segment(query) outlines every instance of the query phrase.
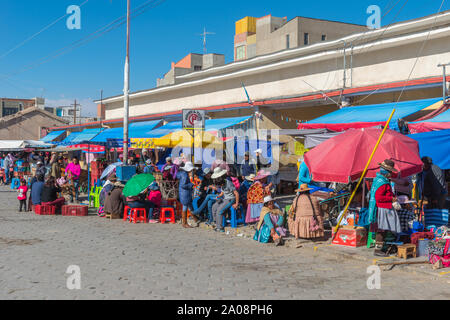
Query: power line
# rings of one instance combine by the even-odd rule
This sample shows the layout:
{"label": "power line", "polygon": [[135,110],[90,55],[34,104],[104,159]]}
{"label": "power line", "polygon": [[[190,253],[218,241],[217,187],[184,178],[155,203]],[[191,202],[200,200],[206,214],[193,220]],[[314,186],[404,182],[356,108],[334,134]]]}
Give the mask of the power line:
{"label": "power line", "polygon": [[435,20],[430,28],[426,38],[423,42],[421,47],[418,52],[414,63],[410,73],[401,91],[396,103],[400,101],[402,95],[406,87],[406,84],[410,79],[416,66],[420,56],[426,44],[429,39],[431,32],[435,26],[438,16],[441,11],[444,4],[446,0],[442,0],[441,4],[436,14]]}
{"label": "power line", "polygon": [[[50,28],[57,23],[68,16],[69,14],[70,13],[66,13],[66,14],[60,17],[31,36],[27,38],[23,41],[0,56],[0,60],[1,59],[18,49],[39,35]],[[84,2],[79,5],[79,7],[81,7],[86,4],[90,0],[85,0]]]}
{"label": "power line", "polygon": [[[9,74],[6,77],[6,79],[24,72],[35,68],[41,65],[53,60],[62,55],[72,51],[77,48],[96,39],[113,30],[116,29],[126,23],[126,14],[116,19],[110,23],[102,27],[88,35],[72,43],[57,50],[53,53],[43,57],[23,67],[17,71]],[[150,9],[158,6],[168,0],[149,0],[135,9],[133,9],[131,15],[131,19],[135,18],[141,15]]]}

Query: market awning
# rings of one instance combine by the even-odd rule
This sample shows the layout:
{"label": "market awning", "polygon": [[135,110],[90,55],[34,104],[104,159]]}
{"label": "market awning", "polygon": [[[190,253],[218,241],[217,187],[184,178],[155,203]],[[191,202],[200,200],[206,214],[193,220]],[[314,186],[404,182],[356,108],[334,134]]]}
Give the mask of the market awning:
{"label": "market awning", "polygon": [[[99,134],[90,141],[97,144],[105,145],[109,145],[111,147],[123,147],[123,127],[119,128],[114,128],[106,129]],[[156,120],[154,121],[134,122],[129,125],[129,138],[146,137],[146,134],[152,130],[161,123],[161,120]]]}
{"label": "market awning", "polygon": [[390,129],[399,131],[398,120],[404,118],[413,114],[438,102],[441,98],[432,98],[420,100],[398,102],[361,106],[345,107],[341,109],[305,123],[301,123],[297,129],[316,129],[325,128],[334,131],[344,131],[353,128],[360,128],[371,127],[385,124],[391,112],[395,107],[396,111],[390,123]]}
{"label": "market awning", "polygon": [[434,131],[407,135],[411,138],[419,142],[419,151],[421,157],[427,156],[431,157],[434,163],[444,170],[450,170],[450,130],[442,130],[440,131]]}
{"label": "market awning", "polygon": [[105,129],[101,128],[94,128],[92,129],[86,129],[84,130],[80,133],[73,139],[72,138],[71,143],[76,144],[84,143],[89,142]]}
{"label": "market awning", "polygon": [[55,144],[65,146],[73,144],[72,141],[78,137],[81,133],[82,132],[72,132],[72,133],[68,135],[65,139],[60,142],[58,142]]}
{"label": "market awning", "polygon": [[131,139],[131,146],[137,148],[172,147],[190,147],[194,141],[196,147],[220,148],[224,140],[225,139],[219,138],[219,131],[241,124],[251,118],[251,116],[244,117],[239,117],[205,120],[205,130],[201,136],[200,136],[198,131],[196,131],[196,137],[193,141],[191,134],[187,131],[182,129],[182,122],[180,121],[171,122],[159,128],[146,133],[148,137],[135,138]]}
{"label": "market awning", "polygon": [[28,140],[0,140],[0,150],[7,151],[20,151],[26,148],[49,148],[53,146],[52,144],[46,143],[42,141]]}
{"label": "market awning", "polygon": [[60,137],[61,135],[65,133],[65,130],[61,130],[57,131],[53,131],[49,133],[44,137],[41,139],[40,140],[40,141],[45,142],[51,142],[56,139]]}
{"label": "market awning", "polygon": [[450,110],[448,110],[431,119],[426,120],[417,122],[408,123],[408,127],[411,133],[418,133],[450,129]]}

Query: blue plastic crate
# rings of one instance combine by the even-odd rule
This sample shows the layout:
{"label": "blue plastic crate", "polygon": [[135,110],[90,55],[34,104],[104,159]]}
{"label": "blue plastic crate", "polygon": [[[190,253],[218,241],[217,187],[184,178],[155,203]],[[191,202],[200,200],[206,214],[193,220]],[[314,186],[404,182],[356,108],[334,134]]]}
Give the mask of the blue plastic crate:
{"label": "blue plastic crate", "polygon": [[135,175],[136,173],[136,167],[134,166],[119,166],[117,167],[116,168],[116,175],[118,179],[119,180],[123,181],[127,181],[131,179],[131,177]]}

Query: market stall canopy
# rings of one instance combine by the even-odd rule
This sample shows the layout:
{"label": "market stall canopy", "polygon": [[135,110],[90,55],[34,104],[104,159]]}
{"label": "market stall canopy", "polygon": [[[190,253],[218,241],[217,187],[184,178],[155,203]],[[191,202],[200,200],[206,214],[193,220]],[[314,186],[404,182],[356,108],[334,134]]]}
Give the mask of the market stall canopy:
{"label": "market stall canopy", "polygon": [[0,140],[0,150],[7,151],[20,151],[26,148],[50,148],[54,146],[51,144],[40,141],[30,140]]}
{"label": "market stall canopy", "polygon": [[[110,147],[123,147],[123,127],[118,128],[114,128],[106,129],[99,134],[94,138],[90,141],[96,144],[107,145]],[[134,122],[129,125],[129,138],[145,137],[146,133],[152,130],[158,126],[163,121],[159,120],[153,120],[155,121]]]}
{"label": "market stall canopy", "polygon": [[55,140],[65,133],[65,130],[61,130],[57,131],[53,131],[49,133],[44,137],[41,139],[40,140],[40,141],[48,143],[53,141]]}
{"label": "market stall canopy", "polygon": [[92,129],[86,129],[84,130],[80,133],[73,139],[71,141],[72,144],[78,144],[85,143],[89,142],[105,129],[101,128],[94,128]]}
{"label": "market stall canopy", "polygon": [[433,118],[428,120],[408,123],[408,127],[411,133],[418,133],[434,131],[450,129],[450,109],[444,112]]}
{"label": "market stall canopy", "polygon": [[72,132],[72,133],[68,135],[65,139],[60,142],[57,142],[56,144],[61,146],[65,146],[73,144],[73,142],[72,141],[76,139],[81,133],[82,132]]}
{"label": "market stall canopy", "polygon": [[442,130],[438,131],[434,131],[415,134],[407,135],[411,138],[419,142],[420,157],[428,156],[432,158],[434,164],[438,165],[441,169],[446,170],[450,170],[450,130]]}
{"label": "market stall canopy", "polygon": [[[188,131],[182,129],[182,121],[175,121],[146,133],[146,136],[131,139],[131,147],[140,148],[168,147],[172,148],[176,146],[181,147],[188,147],[192,146],[192,137]],[[202,140],[196,138],[201,137],[198,129],[195,134],[197,137],[193,140],[199,144],[194,147],[200,147],[200,141],[202,141],[202,146],[203,148],[207,147],[212,148],[222,147],[222,143],[226,138],[223,131],[227,129],[243,123],[253,117],[247,116],[245,117],[239,117],[219,119],[211,119],[205,121],[205,130],[201,135]]]}
{"label": "market stall canopy", "polygon": [[399,131],[398,120],[404,118],[413,114],[438,102],[441,98],[428,99],[380,104],[360,106],[346,107],[305,123],[299,125],[298,129],[318,129],[325,128],[334,131],[344,131],[353,128],[365,128],[380,125],[384,125],[392,110],[397,109],[390,124],[390,129]]}
{"label": "market stall canopy", "polygon": [[[362,173],[382,131],[381,129],[369,128],[362,128],[348,131],[326,141],[305,154],[305,162],[312,175],[313,181],[324,182],[330,182],[347,183],[357,181]],[[379,168],[379,164],[386,159],[392,159],[395,163],[395,168],[398,170],[401,177],[406,177],[421,172],[423,164],[419,155],[419,149],[418,142],[393,130],[387,130],[368,168],[366,177],[370,178],[374,178]]]}

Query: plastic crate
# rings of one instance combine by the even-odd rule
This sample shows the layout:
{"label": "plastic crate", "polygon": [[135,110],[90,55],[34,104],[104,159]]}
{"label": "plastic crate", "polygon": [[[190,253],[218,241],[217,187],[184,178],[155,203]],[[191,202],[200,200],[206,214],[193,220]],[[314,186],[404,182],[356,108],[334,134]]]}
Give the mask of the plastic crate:
{"label": "plastic crate", "polygon": [[35,205],[34,208],[34,212],[38,215],[55,215],[56,209],[56,207],[55,206],[43,205]]}
{"label": "plastic crate", "polygon": [[131,179],[136,173],[136,167],[134,166],[117,166],[116,169],[116,175],[118,179],[119,180],[123,181],[127,181]]}
{"label": "plastic crate", "polygon": [[88,216],[88,206],[80,205],[66,205],[62,206],[62,216]]}

